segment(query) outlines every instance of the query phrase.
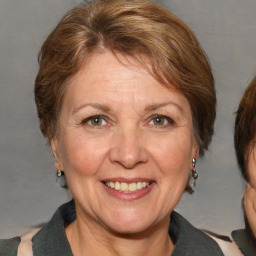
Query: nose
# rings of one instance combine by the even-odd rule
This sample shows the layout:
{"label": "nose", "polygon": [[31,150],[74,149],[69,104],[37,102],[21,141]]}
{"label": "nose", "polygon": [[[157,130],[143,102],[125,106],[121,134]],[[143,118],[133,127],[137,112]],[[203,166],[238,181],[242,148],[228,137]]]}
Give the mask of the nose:
{"label": "nose", "polygon": [[128,129],[130,130],[120,131],[118,132],[114,135],[113,144],[109,154],[110,161],[113,163],[117,163],[121,165],[126,169],[131,169],[135,167],[136,165],[146,163],[148,160],[148,154],[146,149],[144,146],[143,141],[143,137],[139,135],[136,131],[136,129]]}

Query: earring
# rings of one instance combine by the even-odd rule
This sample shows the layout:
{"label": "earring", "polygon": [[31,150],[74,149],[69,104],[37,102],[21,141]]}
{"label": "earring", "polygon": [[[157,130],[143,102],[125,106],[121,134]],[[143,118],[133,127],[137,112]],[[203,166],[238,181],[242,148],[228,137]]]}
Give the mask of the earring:
{"label": "earring", "polygon": [[59,178],[65,175],[64,172],[65,171],[57,170],[57,178]]}
{"label": "earring", "polygon": [[196,180],[198,177],[198,172],[197,174],[195,166],[196,164],[196,160],[194,157],[192,160],[193,169],[191,171],[191,175],[194,180],[193,182],[193,186],[196,187]]}
{"label": "earring", "polygon": [[57,176],[56,182],[62,187],[67,189],[68,188],[65,175],[64,171],[60,170],[57,170],[56,176]]}

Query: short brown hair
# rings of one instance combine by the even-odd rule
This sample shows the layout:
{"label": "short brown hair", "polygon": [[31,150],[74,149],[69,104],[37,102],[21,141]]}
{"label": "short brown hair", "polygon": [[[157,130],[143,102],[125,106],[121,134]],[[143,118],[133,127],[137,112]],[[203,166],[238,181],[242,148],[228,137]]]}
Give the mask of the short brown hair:
{"label": "short brown hair", "polygon": [[40,68],[35,83],[35,99],[42,133],[50,140],[54,137],[64,92],[63,84],[65,80],[76,73],[89,56],[99,49],[107,49],[115,53],[120,53],[134,57],[143,64],[143,55],[151,60],[152,75],[165,86],[173,86],[181,92],[189,101],[192,113],[195,133],[200,149],[200,154],[203,155],[205,149],[207,149],[212,137],[215,114],[216,97],[214,86],[214,81],[210,65],[204,52],[195,36],[188,26],[166,9],[149,0],[97,0],[90,4],[82,4],[69,11],[50,34],[44,43],[39,54],[39,60]]}
{"label": "short brown hair", "polygon": [[244,94],[241,100],[237,111],[236,112],[234,139],[235,148],[237,160],[243,176],[249,183],[248,166],[249,155],[253,144],[255,140],[256,132],[256,76],[254,78],[246,89]]}

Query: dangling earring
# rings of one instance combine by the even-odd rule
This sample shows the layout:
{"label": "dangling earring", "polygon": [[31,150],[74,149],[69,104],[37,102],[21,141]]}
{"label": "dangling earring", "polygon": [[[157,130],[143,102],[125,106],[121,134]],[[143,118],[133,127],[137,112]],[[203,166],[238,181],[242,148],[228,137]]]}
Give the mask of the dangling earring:
{"label": "dangling earring", "polygon": [[57,179],[60,178],[60,177],[65,175],[64,172],[65,171],[57,170]]}
{"label": "dangling earring", "polygon": [[64,171],[60,170],[57,170],[56,176],[57,176],[56,182],[62,187],[64,188],[68,188],[65,175]]}
{"label": "dangling earring", "polygon": [[194,157],[192,160],[193,169],[191,171],[191,175],[194,180],[193,182],[193,186],[196,187],[196,180],[198,177],[198,172],[197,174],[195,166],[196,164],[196,160]]}

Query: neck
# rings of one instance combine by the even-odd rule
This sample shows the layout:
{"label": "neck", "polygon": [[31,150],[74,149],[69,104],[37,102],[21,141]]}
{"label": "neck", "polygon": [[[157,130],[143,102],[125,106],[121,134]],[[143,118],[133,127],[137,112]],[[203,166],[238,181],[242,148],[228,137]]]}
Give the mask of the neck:
{"label": "neck", "polygon": [[132,234],[120,234],[110,231],[103,227],[95,227],[95,225],[91,225],[91,221],[85,221],[84,219],[77,216],[77,219],[66,228],[66,234],[74,256],[83,256],[85,251],[87,255],[101,256],[99,255],[112,256],[140,256],[144,255],[151,256],[165,256],[170,255],[174,247],[173,243],[170,238],[168,232],[169,224],[170,220],[169,217],[152,227],[140,233]]}

